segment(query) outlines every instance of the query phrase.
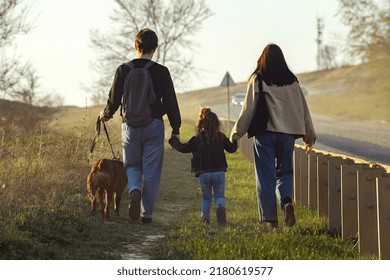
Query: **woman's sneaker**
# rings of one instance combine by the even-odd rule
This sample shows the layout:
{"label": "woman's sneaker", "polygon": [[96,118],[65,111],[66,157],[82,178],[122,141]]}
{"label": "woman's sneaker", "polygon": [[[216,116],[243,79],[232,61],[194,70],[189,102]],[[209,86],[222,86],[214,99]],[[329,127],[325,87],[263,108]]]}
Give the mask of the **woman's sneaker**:
{"label": "woman's sneaker", "polygon": [[288,203],[284,205],[284,218],[286,227],[291,227],[295,225],[296,221],[294,213],[294,208],[292,204],[293,203]]}
{"label": "woman's sneaker", "polygon": [[226,212],[225,207],[224,207],[220,205],[217,209],[216,211],[217,219],[217,223],[221,225],[226,225],[227,221],[226,223]]}
{"label": "woman's sneaker", "polygon": [[269,230],[277,229],[278,227],[278,221],[269,221],[265,223],[267,224],[266,225]]}

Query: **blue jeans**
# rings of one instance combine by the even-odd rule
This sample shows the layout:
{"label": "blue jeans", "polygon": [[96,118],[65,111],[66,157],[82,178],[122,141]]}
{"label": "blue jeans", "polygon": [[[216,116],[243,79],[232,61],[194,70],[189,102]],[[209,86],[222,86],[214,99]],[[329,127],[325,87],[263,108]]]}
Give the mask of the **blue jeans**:
{"label": "blue jeans", "polygon": [[155,118],[149,125],[139,128],[131,128],[125,123],[122,124],[122,135],[123,159],[128,179],[128,190],[130,194],[134,189],[138,189],[142,192],[141,217],[148,218],[152,217],[154,207],[157,197],[160,185],[164,153],[164,122]]}
{"label": "blue jeans", "polygon": [[212,192],[214,192],[214,201],[217,207],[221,206],[225,207],[225,198],[224,194],[225,188],[225,174],[224,170],[219,172],[213,172],[203,173],[199,175],[199,181],[202,193],[202,200],[201,205],[202,219],[210,219],[210,212],[212,197]]}
{"label": "blue jeans", "polygon": [[295,136],[287,134],[267,131],[262,134],[254,137],[254,161],[256,177],[256,185],[258,206],[259,216],[261,221],[278,221],[277,214],[277,199],[281,207],[283,205],[282,201],[286,198],[292,198],[293,178],[293,153],[295,141]]}

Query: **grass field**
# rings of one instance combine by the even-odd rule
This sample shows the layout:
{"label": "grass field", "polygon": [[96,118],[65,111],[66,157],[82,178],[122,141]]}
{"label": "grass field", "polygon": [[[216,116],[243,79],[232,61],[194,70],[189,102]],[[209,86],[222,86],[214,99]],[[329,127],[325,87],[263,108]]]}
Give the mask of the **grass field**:
{"label": "grass field", "polygon": [[[190,155],[178,153],[166,145],[165,160],[161,188],[152,225],[143,225],[129,222],[127,215],[128,198],[125,194],[119,217],[108,223],[98,218],[89,218],[89,203],[86,192],[86,179],[91,163],[102,157],[111,157],[111,152],[103,133],[93,153],[89,153],[89,148],[94,135],[94,123],[102,106],[85,108],[67,107],[56,109],[35,108],[23,117],[17,104],[12,103],[13,109],[0,119],[0,259],[156,259],[266,259],[329,260],[360,259],[356,240],[345,240],[327,233],[326,221],[318,218],[314,210],[296,204],[297,225],[289,230],[282,225],[278,230],[268,230],[258,219],[253,166],[238,153],[227,155],[229,169],[227,173],[226,200],[228,225],[222,228],[216,224],[214,211],[210,226],[200,222],[200,192],[197,180],[190,172]],[[223,88],[214,88],[181,95],[179,99],[183,120],[180,139],[187,140],[193,133],[200,102],[205,99],[212,105],[226,97]],[[353,115],[354,110],[372,112],[371,117],[377,120],[388,120],[384,108],[389,101],[388,95],[377,93],[367,102],[358,95],[350,103],[356,102],[360,107],[353,110],[341,110],[349,117],[363,117]],[[309,89],[325,87],[328,83],[321,80],[321,75],[331,80],[336,72],[310,74],[300,78]],[[115,152],[120,156],[120,120],[118,116],[107,124]],[[319,112],[334,103],[334,99],[324,101],[325,95],[309,97],[310,107]],[[336,104],[344,101],[350,93],[339,93]],[[338,109],[332,105],[328,112],[338,114]],[[0,108],[11,108],[11,104],[2,102]],[[242,82],[233,90],[238,91],[245,87]],[[171,131],[167,124],[166,129],[167,136]]]}
{"label": "grass field", "polygon": [[[88,146],[93,135],[92,121],[81,121],[74,127],[68,125],[66,121],[56,123],[57,131],[49,125],[43,138],[38,141],[35,137],[23,139],[24,143],[7,144],[1,151],[18,152],[18,157],[2,157],[2,165],[7,159],[7,169],[1,171],[1,216],[0,255],[2,259],[182,259],[359,259],[357,249],[353,240],[344,240],[327,235],[325,222],[317,218],[314,212],[309,209],[297,206],[298,225],[289,231],[281,226],[280,230],[269,231],[258,222],[254,184],[253,167],[238,153],[228,156],[230,169],[227,175],[227,204],[228,226],[224,227],[217,226],[214,217],[210,226],[200,223],[200,193],[197,180],[189,171],[190,156],[176,152],[167,146],[166,150],[162,184],[153,224],[147,225],[130,223],[127,217],[128,196],[124,198],[119,218],[110,223],[102,222],[100,218],[88,218],[89,202],[86,195],[86,178],[89,168],[88,161],[96,158],[110,155],[107,143],[103,137],[96,148],[96,154],[92,156],[88,154]],[[118,122],[107,123],[113,139],[114,147],[118,149]],[[183,141],[193,135],[193,127],[189,120],[182,130]],[[43,152],[39,154],[39,141],[43,143]],[[79,119],[85,118],[84,113],[79,112]],[[72,111],[71,118],[77,119],[77,115]]]}
{"label": "grass field", "polygon": [[[282,226],[276,230],[270,230],[258,221],[257,207],[253,166],[243,158],[240,153],[226,155],[230,169],[227,173],[226,202],[228,224],[225,228],[217,225],[214,206],[210,225],[203,224],[200,219],[200,210],[201,194],[197,182],[193,182],[191,191],[195,196],[192,202],[187,209],[187,214],[182,223],[169,232],[167,236],[159,240],[156,247],[151,248],[151,255],[153,259],[228,259],[232,260],[251,259],[301,259],[360,259],[354,240],[342,240],[337,237],[330,236],[327,232],[325,220],[318,218],[313,210],[297,205],[296,211],[298,219],[297,225],[291,229],[285,228],[282,224],[282,214],[280,210],[279,217]],[[183,174],[178,177],[189,175],[188,167],[183,163],[177,172]],[[183,138],[188,139],[189,135],[184,134]]]}

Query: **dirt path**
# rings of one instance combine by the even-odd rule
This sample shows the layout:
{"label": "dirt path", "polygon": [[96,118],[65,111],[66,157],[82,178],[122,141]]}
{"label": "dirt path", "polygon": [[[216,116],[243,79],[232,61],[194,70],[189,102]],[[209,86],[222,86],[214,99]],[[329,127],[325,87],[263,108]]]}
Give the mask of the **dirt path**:
{"label": "dirt path", "polygon": [[[162,181],[153,219],[153,223],[145,225],[129,223],[131,228],[129,232],[131,236],[130,241],[123,245],[119,253],[122,259],[131,260],[143,260],[154,259],[150,252],[157,241],[163,238],[169,233],[170,229],[175,228],[187,216],[185,215],[187,207],[193,207],[197,202],[196,196],[197,180],[190,172],[190,155],[186,154],[181,154],[173,150],[167,146],[165,154]],[[123,212],[121,220],[127,220],[126,212],[129,199],[125,199],[123,205]]]}

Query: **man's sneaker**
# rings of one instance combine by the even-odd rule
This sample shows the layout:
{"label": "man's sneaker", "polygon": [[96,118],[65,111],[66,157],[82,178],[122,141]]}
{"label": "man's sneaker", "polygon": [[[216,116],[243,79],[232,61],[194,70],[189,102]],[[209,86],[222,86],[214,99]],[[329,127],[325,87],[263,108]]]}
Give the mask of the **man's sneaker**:
{"label": "man's sneaker", "polygon": [[210,224],[210,219],[206,218],[202,218],[202,220],[201,221],[206,224]]}
{"label": "man's sneaker", "polygon": [[130,201],[128,213],[131,220],[136,221],[139,219],[140,215],[141,196],[141,191],[137,189],[134,189],[130,194]]}
{"label": "man's sneaker", "polygon": [[142,217],[141,220],[142,225],[143,224],[147,224],[152,223],[152,218],[150,218]]}
{"label": "man's sneaker", "polygon": [[220,205],[217,209],[216,211],[217,219],[217,223],[221,225],[226,225],[227,221],[226,223],[226,214],[225,207],[224,207]]}
{"label": "man's sneaker", "polygon": [[293,203],[286,203],[284,207],[284,218],[286,227],[291,227],[295,225],[296,221],[294,213],[294,208],[292,204]]}

